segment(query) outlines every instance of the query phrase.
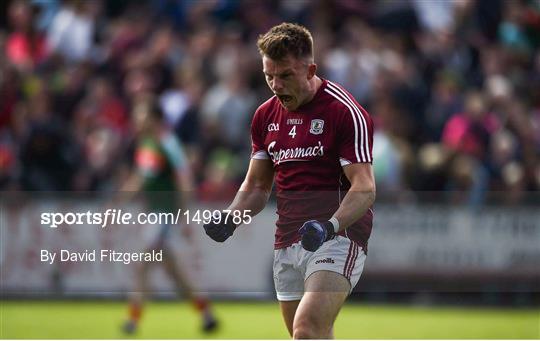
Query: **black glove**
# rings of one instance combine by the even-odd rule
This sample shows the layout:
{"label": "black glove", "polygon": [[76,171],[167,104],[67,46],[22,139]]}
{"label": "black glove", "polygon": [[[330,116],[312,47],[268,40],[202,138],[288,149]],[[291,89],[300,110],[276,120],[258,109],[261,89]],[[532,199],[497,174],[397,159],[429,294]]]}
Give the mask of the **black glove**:
{"label": "black glove", "polygon": [[333,224],[330,221],[320,222],[316,220],[311,220],[306,222],[305,222],[299,231],[302,237],[301,243],[304,249],[308,251],[314,252],[325,242],[333,238],[335,235]]}
{"label": "black glove", "polygon": [[[237,226],[233,222],[232,217],[228,217],[222,213],[212,216],[212,221],[207,224],[204,224],[203,227],[207,235],[214,240],[218,242],[223,242],[233,235],[234,231]],[[226,222],[224,219],[228,218]]]}

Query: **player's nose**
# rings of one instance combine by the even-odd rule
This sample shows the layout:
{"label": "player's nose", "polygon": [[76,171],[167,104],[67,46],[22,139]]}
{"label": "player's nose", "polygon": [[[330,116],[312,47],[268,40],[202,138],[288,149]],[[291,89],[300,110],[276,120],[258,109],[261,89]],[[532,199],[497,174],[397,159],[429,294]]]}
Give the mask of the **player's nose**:
{"label": "player's nose", "polygon": [[284,89],[283,84],[282,82],[276,79],[273,79],[271,82],[270,86],[274,93],[279,93]]}

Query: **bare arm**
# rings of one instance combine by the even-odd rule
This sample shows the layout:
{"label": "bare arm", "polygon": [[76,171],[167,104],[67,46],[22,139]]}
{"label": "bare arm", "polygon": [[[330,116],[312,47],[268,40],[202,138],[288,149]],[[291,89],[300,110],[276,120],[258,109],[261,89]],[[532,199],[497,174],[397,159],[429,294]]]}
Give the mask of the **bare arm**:
{"label": "bare arm", "polygon": [[351,183],[351,187],[341,203],[340,206],[333,216],[339,223],[340,231],[348,227],[363,216],[373,203],[376,195],[376,189],[372,166],[368,163],[358,163],[354,164],[348,165],[343,168],[345,174]]}
{"label": "bare arm", "polygon": [[120,191],[127,192],[138,192],[142,188],[143,182],[143,178],[140,174],[135,171],[131,171],[131,172],[127,179],[122,185],[120,188]]}
{"label": "bare arm", "polygon": [[231,210],[238,210],[243,211],[250,210],[250,216],[254,216],[264,209],[265,206],[271,193],[274,175],[274,170],[270,160],[251,159],[249,167],[245,179],[231,204],[228,209]]}
{"label": "bare arm", "polygon": [[191,171],[186,167],[185,169],[177,170],[175,172],[175,184],[177,191],[177,197],[179,201],[180,207],[185,208],[189,205],[192,199],[193,193],[195,187]]}

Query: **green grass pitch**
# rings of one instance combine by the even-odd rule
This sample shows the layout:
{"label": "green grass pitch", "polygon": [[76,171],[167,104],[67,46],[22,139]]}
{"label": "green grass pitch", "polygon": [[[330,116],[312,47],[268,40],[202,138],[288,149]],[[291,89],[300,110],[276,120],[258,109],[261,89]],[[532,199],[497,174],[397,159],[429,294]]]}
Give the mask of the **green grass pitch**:
{"label": "green grass pitch", "polygon": [[[335,337],[343,339],[389,339],[393,338],[412,339],[477,339],[540,339],[540,309],[526,309],[522,310],[502,309],[391,306],[347,304],[342,310],[335,325]],[[119,302],[102,302],[0,301],[0,338],[6,339],[31,338],[76,339],[121,339],[126,337],[119,330],[126,313],[126,304]],[[214,304],[216,312],[221,322],[221,328],[215,333],[208,336],[199,331],[199,317],[187,303],[163,302],[154,302],[147,305],[139,331],[133,338],[173,339],[287,339],[288,335],[283,324],[277,302],[259,302],[249,303],[219,302]]]}

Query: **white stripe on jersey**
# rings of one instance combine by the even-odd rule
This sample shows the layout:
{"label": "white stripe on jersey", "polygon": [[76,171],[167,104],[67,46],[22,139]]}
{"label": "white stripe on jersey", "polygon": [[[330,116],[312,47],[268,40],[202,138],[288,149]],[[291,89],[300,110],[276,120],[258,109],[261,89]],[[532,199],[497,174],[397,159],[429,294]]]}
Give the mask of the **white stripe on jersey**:
{"label": "white stripe on jersey", "polygon": [[351,115],[353,119],[355,132],[355,152],[357,160],[357,162],[361,162],[365,158],[365,157],[362,149],[362,160],[361,159],[359,155],[358,146],[358,126],[355,114],[353,110],[350,105],[340,98],[338,95],[327,88],[323,90],[328,93],[338,100],[342,103],[349,108]]}
{"label": "white stripe on jersey", "polygon": [[270,159],[270,158],[266,151],[262,150],[259,151],[253,154],[252,159],[257,159],[261,160]]}
{"label": "white stripe on jersey", "polygon": [[355,110],[361,122],[360,126],[362,127],[364,140],[362,142],[362,147],[365,141],[365,153],[367,161],[369,162],[373,161],[371,159],[370,153],[368,132],[367,123],[361,111],[358,107],[354,102],[350,95],[348,94],[335,84],[329,81],[328,82],[328,86],[336,92],[341,94],[351,105]]}
{"label": "white stripe on jersey", "polygon": [[352,163],[348,160],[344,158],[340,158],[340,162],[341,166],[343,166],[351,164]]}

